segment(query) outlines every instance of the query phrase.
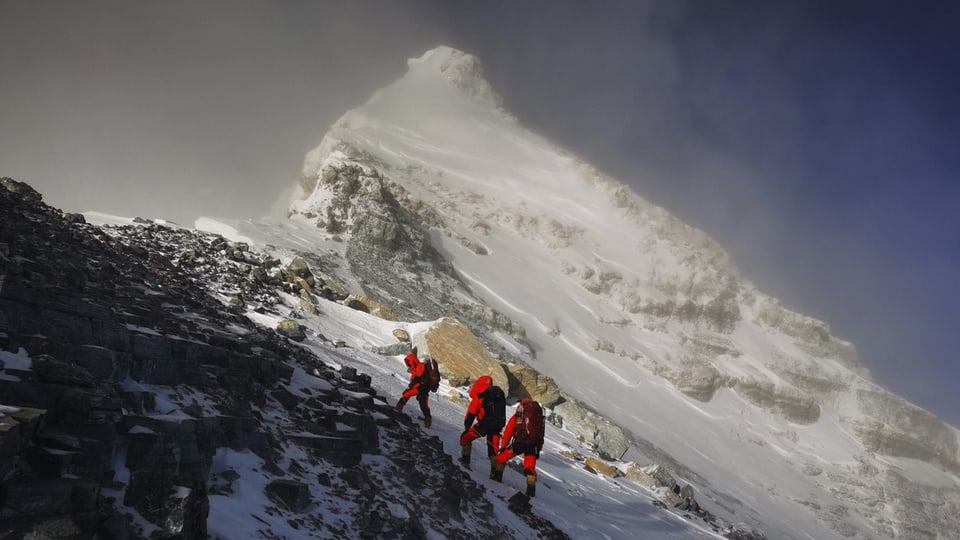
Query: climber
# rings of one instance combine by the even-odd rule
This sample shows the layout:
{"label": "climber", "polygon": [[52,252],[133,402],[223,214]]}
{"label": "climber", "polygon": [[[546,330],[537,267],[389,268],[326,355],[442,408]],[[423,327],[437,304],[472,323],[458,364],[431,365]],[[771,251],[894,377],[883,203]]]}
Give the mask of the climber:
{"label": "climber", "polygon": [[425,370],[424,365],[417,356],[417,348],[415,345],[409,354],[404,358],[404,362],[410,374],[410,383],[393,409],[400,413],[410,397],[416,397],[422,413],[425,427],[429,428],[432,423],[432,418],[429,406],[429,386],[428,381],[424,380]]}
{"label": "climber", "polygon": [[507,462],[517,455],[524,454],[524,474],[526,478],[526,496],[531,497],[535,496],[536,488],[536,464],[544,443],[544,428],[543,409],[539,403],[529,398],[524,398],[518,403],[515,413],[506,425],[496,459],[491,474],[491,478],[497,481],[502,481],[502,474]]}
{"label": "climber", "polygon": [[461,452],[460,462],[469,469],[471,456],[472,442],[476,439],[486,436],[487,444],[487,456],[491,463],[491,479],[494,474],[494,467],[495,455],[499,445],[500,433],[505,423],[505,396],[503,391],[500,387],[493,385],[493,378],[488,375],[482,375],[474,384],[470,391],[471,401],[467,409],[464,422],[465,429],[460,438]]}

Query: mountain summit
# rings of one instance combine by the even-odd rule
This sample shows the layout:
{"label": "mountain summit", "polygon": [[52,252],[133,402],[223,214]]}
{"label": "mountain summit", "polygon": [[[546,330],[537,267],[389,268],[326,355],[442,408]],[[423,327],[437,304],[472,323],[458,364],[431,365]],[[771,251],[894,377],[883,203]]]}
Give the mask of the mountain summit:
{"label": "mountain summit", "polygon": [[472,55],[449,47],[442,46],[426,52],[419,59],[412,59],[408,61],[411,73],[422,71],[425,77],[435,77],[437,72],[448,82],[472,98],[495,107],[500,107],[502,100],[485,79],[483,73],[482,65],[479,59]]}
{"label": "mountain summit", "polygon": [[472,328],[501,361],[525,364],[554,379],[567,397],[602,415],[624,430],[631,445],[623,453],[665,461],[718,503],[759,523],[775,537],[945,537],[960,529],[960,448],[957,429],[873,383],[851,344],[833,336],[827,323],[787,310],[742,277],[725,251],[712,239],[641,198],[626,186],[520,125],[503,107],[474,56],[443,46],[411,61],[404,77],[376,92],[365,104],[344,114],[306,157],[298,189],[290,205],[290,219],[315,226],[338,246],[367,295],[397,307],[400,315],[424,320],[453,315]]}

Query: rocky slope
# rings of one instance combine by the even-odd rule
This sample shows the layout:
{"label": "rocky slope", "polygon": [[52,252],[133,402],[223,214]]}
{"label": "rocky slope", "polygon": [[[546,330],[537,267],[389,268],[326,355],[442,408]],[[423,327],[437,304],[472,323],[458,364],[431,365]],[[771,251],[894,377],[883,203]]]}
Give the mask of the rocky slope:
{"label": "rocky slope", "polygon": [[[261,485],[267,507],[252,510],[261,536],[288,536],[300,530],[327,537],[423,538],[430,529],[451,538],[511,537],[518,532],[500,524],[484,491],[453,463],[436,438],[425,435],[404,415],[399,415],[370,387],[370,378],[351,369],[335,370],[295,342],[302,328],[294,322],[289,338],[254,323],[243,313],[248,305],[268,315],[284,294],[304,299],[304,310],[324,297],[348,298],[311,273],[302,260],[287,264],[217,236],[150,222],[118,227],[94,227],[79,215],[65,214],[44,204],[29,186],[4,177],[0,182],[0,474],[0,538],[207,538],[210,497],[231,497],[240,486]],[[566,536],[532,512],[523,519],[542,538]],[[243,455],[258,465],[243,479],[225,457]]]}

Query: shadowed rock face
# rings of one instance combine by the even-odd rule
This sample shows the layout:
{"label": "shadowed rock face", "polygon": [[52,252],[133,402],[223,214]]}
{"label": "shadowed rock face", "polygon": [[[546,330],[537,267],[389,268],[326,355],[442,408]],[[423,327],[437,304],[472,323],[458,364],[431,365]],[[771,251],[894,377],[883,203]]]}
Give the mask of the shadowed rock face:
{"label": "shadowed rock face", "polygon": [[[263,473],[272,479],[265,494],[301,528],[334,537],[374,537],[404,530],[407,537],[423,537],[425,524],[449,537],[469,537],[473,531],[462,523],[480,524],[493,537],[507,537],[511,533],[496,522],[490,503],[453,462],[436,437],[427,437],[375,393],[364,374],[335,372],[307,350],[292,344],[273,330],[258,327],[243,315],[250,305],[276,318],[280,291],[308,297],[324,287],[309,283],[304,272],[282,275],[276,260],[215,235],[150,224],[99,228],[43,204],[41,196],[25,184],[3,178],[0,189],[0,349],[30,357],[30,365],[0,364],[0,522],[11,537],[130,538],[148,535],[130,516],[134,509],[154,527],[151,538],[206,538],[210,496],[227,496],[242,479],[233,471],[212,474],[213,457],[225,449],[250,452],[263,462]],[[303,488],[325,480],[337,493],[337,509],[353,516],[354,529],[338,528],[322,520],[323,513],[303,510],[325,502],[307,497]],[[550,523],[538,518],[534,524],[544,536],[563,537]],[[379,472],[368,471],[361,459],[366,453],[381,456]],[[311,375],[312,385],[291,384],[295,368]],[[399,500],[411,505],[406,518],[388,509]],[[297,464],[284,455],[294,445],[305,459]]]}

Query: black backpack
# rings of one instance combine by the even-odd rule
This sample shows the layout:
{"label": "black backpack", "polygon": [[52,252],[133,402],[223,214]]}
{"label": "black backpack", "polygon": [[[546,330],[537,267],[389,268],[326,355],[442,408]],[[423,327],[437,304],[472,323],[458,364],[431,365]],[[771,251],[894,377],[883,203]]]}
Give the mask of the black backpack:
{"label": "black backpack", "polygon": [[482,400],[482,406],[484,410],[483,422],[490,428],[494,429],[498,432],[502,430],[506,423],[505,409],[506,405],[506,399],[503,390],[497,386],[492,386],[479,396]]}
{"label": "black backpack", "polygon": [[544,431],[544,426],[543,411],[541,405],[535,401],[531,400],[522,403],[518,406],[517,413],[518,417],[514,434],[514,441],[520,444],[534,446],[538,446],[543,443]]}
{"label": "black backpack", "polygon": [[441,378],[436,360],[432,358],[426,358],[424,361],[425,371],[423,376],[425,384],[429,391],[435,393],[438,391]]}

